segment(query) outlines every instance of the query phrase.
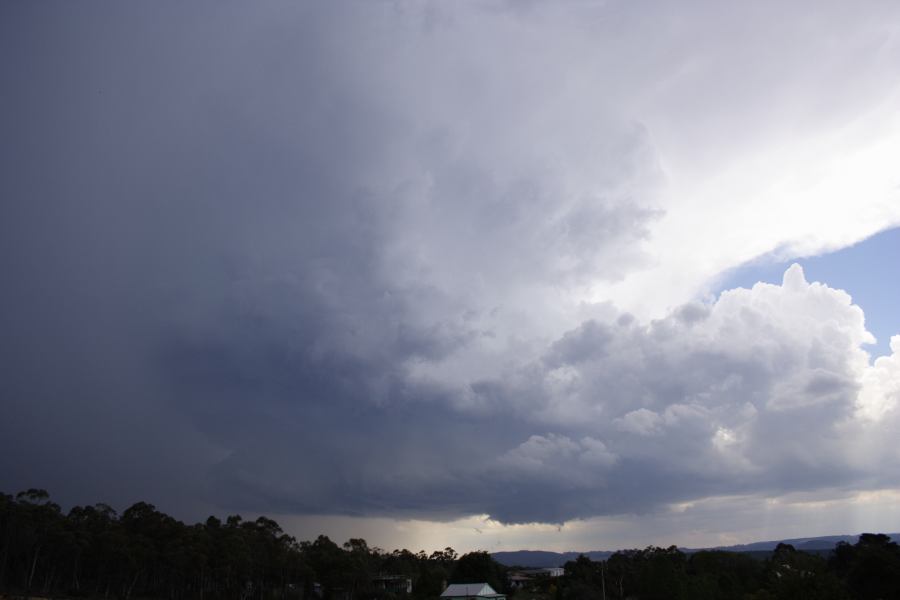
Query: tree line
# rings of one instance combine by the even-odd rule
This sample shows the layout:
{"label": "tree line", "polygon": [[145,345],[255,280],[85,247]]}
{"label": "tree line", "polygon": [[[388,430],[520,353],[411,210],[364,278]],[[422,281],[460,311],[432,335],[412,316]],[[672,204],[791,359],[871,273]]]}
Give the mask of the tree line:
{"label": "tree line", "polygon": [[789,544],[780,544],[764,558],[758,554],[708,550],[687,554],[674,547],[619,551],[605,561],[592,561],[583,555],[565,565],[565,576],[560,579],[557,589],[545,594],[544,598],[559,600],[622,600],[627,598],[645,600],[879,600],[900,599],[900,547],[885,534],[862,534],[856,544],[840,542],[833,551],[820,554],[799,551]]}
{"label": "tree line", "polygon": [[[324,600],[434,600],[448,583],[486,583],[520,600],[870,600],[900,598],[900,547],[884,534],[863,534],[856,544],[839,543],[833,551],[824,555],[805,553],[783,543],[765,557],[725,551],[703,551],[687,554],[674,547],[618,551],[605,561],[593,561],[584,556],[566,564],[562,578],[537,577],[523,589],[512,591],[507,581],[511,570],[497,563],[487,552],[472,552],[460,556],[450,547],[432,553],[370,548],[364,539],[351,539],[340,546],[322,534],[313,541],[299,541],[283,531],[276,521],[265,517],[245,521],[238,515],[188,525],[140,501],[119,514],[109,505],[77,506],[65,513],[44,490],[32,489],[14,495],[0,494],[0,594],[78,598],[196,600],[259,600],[320,598]],[[385,575],[412,582],[412,592],[385,583]]]}
{"label": "tree line", "polygon": [[[313,541],[298,541],[283,531],[276,521],[266,517],[245,521],[237,514],[222,520],[211,516],[203,523],[187,525],[156,509],[152,504],[138,502],[120,514],[106,504],[74,507],[65,514],[44,490],[32,489],[14,495],[0,494],[0,593],[81,598],[197,600],[257,600],[301,598],[390,600],[399,597],[421,600],[437,598],[448,581],[471,582],[487,581],[501,590],[505,585],[505,570],[484,551],[459,556],[451,547],[429,554],[404,550],[385,551],[369,547],[364,539],[351,539],[340,546],[322,534]],[[411,595],[379,583],[379,574],[408,578],[414,583]]]}

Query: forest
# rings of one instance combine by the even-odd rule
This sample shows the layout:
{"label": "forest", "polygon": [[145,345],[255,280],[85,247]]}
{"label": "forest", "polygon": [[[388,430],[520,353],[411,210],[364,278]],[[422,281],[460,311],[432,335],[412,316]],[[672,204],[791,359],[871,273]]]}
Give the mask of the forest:
{"label": "forest", "polygon": [[[30,489],[14,495],[0,494],[0,597],[198,600],[304,599],[343,600],[436,599],[447,584],[485,582],[516,600],[686,600],[853,599],[867,600],[900,598],[900,547],[884,534],[863,534],[856,544],[841,543],[828,555],[808,554],[783,543],[766,557],[722,551],[683,552],[674,546],[618,551],[605,561],[593,561],[583,556],[567,563],[562,577],[534,577],[512,590],[509,576],[521,570],[503,566],[484,551],[459,555],[451,548],[432,552],[370,548],[364,539],[351,539],[340,545],[322,535],[312,541],[299,541],[283,531],[276,521],[265,517],[245,521],[238,515],[187,525],[156,509],[151,503],[138,502],[120,514],[108,505],[76,506],[65,513],[44,490]],[[389,578],[411,582],[412,592],[384,585]]]}

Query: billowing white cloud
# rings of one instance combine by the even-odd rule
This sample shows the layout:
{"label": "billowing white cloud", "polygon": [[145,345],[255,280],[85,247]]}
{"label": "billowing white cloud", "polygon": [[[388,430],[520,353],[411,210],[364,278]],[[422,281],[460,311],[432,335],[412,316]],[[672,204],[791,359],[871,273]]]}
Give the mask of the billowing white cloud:
{"label": "billowing white cloud", "polygon": [[892,354],[888,356],[883,356],[876,359],[873,366],[866,370],[863,380],[863,386],[859,396],[857,408],[859,417],[877,422],[895,413],[900,405],[900,336],[893,336],[890,345]]}
{"label": "billowing white cloud", "polygon": [[[647,324],[612,316],[605,322],[589,321],[552,344],[541,362],[524,365],[510,376],[472,386],[476,395],[483,390],[491,410],[554,432],[534,436],[502,455],[498,461],[521,480],[541,480],[544,490],[531,490],[533,515],[519,502],[514,515],[505,514],[503,500],[491,505],[490,515],[501,520],[541,520],[543,515],[576,517],[640,510],[707,495],[782,494],[802,490],[896,484],[896,453],[880,444],[861,450],[860,441],[875,435],[884,438],[897,434],[897,421],[889,418],[897,403],[896,353],[870,364],[864,346],[873,340],[864,325],[863,313],[845,292],[805,280],[801,267],[794,265],[785,273],[783,285],[758,284],[751,289],[731,289],[710,305],[689,304]],[[581,459],[586,440],[597,442],[608,459],[595,464]],[[577,481],[584,499],[575,502],[563,490]]]}

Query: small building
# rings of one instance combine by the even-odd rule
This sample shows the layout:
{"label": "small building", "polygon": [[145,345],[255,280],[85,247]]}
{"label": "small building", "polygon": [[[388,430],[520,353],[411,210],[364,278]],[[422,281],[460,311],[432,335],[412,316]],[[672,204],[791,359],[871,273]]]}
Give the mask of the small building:
{"label": "small building", "polygon": [[488,583],[478,583],[474,584],[450,584],[439,597],[443,599],[468,600],[483,599],[506,600],[506,595],[497,593]]}
{"label": "small building", "polygon": [[518,572],[522,574],[533,577],[538,577],[543,576],[552,578],[564,576],[564,568],[560,567],[550,567],[548,568],[529,569]]}
{"label": "small building", "polygon": [[401,575],[380,575],[372,579],[373,585],[375,588],[396,594],[412,594],[412,579]]}
{"label": "small building", "polygon": [[511,588],[515,590],[524,588],[533,583],[533,578],[527,574],[523,574],[519,572],[513,572],[508,578],[509,584]]}

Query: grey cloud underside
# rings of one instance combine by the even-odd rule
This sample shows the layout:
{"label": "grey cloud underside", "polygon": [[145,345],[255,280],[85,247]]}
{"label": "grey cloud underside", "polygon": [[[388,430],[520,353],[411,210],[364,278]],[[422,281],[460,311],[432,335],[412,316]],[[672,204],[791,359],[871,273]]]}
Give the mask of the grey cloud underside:
{"label": "grey cloud underside", "polygon": [[[523,69],[544,43],[525,26],[531,8],[485,13],[510,51],[455,13],[383,4],[335,6],[280,7],[284,14],[262,17],[234,4],[214,13],[181,7],[179,17],[135,7],[7,6],[2,33],[4,83],[2,165],[0,352],[3,419],[0,423],[0,487],[46,485],[66,501],[146,499],[187,512],[198,498],[227,510],[445,518],[485,513],[505,522],[551,521],[656,508],[665,503],[718,494],[767,493],[860,483],[875,478],[873,470],[841,455],[853,415],[863,331],[862,315],[839,293],[798,283],[797,302],[780,303],[778,287],[737,294],[712,306],[690,305],[647,325],[605,306],[597,319],[555,330],[554,300],[598,281],[617,281],[648,262],[641,245],[664,210],[655,193],[663,177],[650,134],[635,116],[611,111],[559,110],[574,84],[567,73]],[[809,309],[806,300],[833,308],[838,325],[791,325]]]}
{"label": "grey cloud underside", "polygon": [[[483,512],[508,522],[561,521],[591,515],[652,510],[660,504],[714,495],[773,493],[853,485],[876,478],[883,486],[894,482],[890,455],[869,454],[860,463],[845,454],[866,433],[863,426],[852,422],[858,385],[852,371],[862,334],[861,315],[842,293],[803,283],[799,307],[808,310],[819,300],[850,325],[838,334],[832,324],[814,325],[822,315],[790,312],[790,293],[774,285],[734,292],[700,321],[685,321],[681,312],[645,328],[627,321],[610,324],[598,341],[598,323],[587,323],[558,342],[539,365],[525,365],[527,389],[514,379],[494,382],[490,413],[475,418],[421,403],[441,400],[420,392],[408,404],[397,400],[398,392],[386,406],[361,408],[355,396],[340,410],[322,412],[305,405],[296,422],[272,424],[257,439],[218,466],[217,475],[227,498],[242,493],[259,495],[249,505],[263,501],[280,510],[318,512],[325,506],[338,513],[446,517]],[[560,347],[586,336],[595,341],[561,362]],[[521,418],[521,398],[537,389],[542,397],[526,418]],[[568,370],[567,402],[557,408],[559,370]],[[653,418],[628,419],[641,412]],[[522,436],[550,429],[561,432]],[[823,353],[822,339],[829,341],[829,351]],[[305,439],[291,440],[301,430]]]}

